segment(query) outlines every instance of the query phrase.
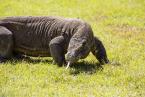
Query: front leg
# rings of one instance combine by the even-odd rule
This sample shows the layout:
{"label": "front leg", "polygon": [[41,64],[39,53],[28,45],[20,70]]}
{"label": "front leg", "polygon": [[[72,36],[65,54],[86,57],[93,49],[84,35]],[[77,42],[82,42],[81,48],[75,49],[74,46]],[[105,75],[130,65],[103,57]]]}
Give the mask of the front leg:
{"label": "front leg", "polygon": [[109,59],[108,61],[106,50],[102,42],[96,37],[94,37],[94,43],[93,47],[91,51],[95,57],[96,57],[101,64],[105,64],[109,63]]}
{"label": "front leg", "polygon": [[56,37],[50,41],[49,46],[51,55],[53,58],[55,62],[58,66],[63,66],[61,65],[66,64],[65,57],[65,40],[63,36],[60,36]]}

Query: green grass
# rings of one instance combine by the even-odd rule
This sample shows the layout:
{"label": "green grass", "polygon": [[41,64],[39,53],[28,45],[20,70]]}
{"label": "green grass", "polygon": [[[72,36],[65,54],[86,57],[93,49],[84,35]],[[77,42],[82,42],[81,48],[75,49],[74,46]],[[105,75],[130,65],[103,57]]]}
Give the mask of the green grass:
{"label": "green grass", "polygon": [[7,62],[0,65],[0,97],[145,97],[145,0],[0,0],[0,17],[13,16],[58,16],[67,17],[80,18],[86,21],[91,25],[96,36],[98,36],[103,42],[107,50],[108,56],[112,63],[113,64],[106,64],[101,67],[97,66],[98,62],[91,53],[85,60],[81,60],[78,64],[73,65],[70,69],[66,70],[65,71],[65,67],[59,67],[51,64],[52,60],[51,58],[33,58],[33,60],[11,60]]}

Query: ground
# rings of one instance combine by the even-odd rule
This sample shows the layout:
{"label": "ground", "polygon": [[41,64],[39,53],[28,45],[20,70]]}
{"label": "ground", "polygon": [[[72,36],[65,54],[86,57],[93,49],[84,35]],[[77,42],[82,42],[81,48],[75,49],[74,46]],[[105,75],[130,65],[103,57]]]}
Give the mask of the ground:
{"label": "ground", "polygon": [[99,66],[97,61],[91,53],[85,60],[81,60],[76,64],[69,69],[65,71],[65,67],[57,67],[57,65],[52,65],[52,58],[35,58],[20,60],[11,60],[7,62],[0,65],[0,97],[145,97],[145,5],[145,0],[0,0],[0,17],[2,18],[8,16],[51,16],[57,16],[78,18],[82,19],[86,21],[91,25],[96,37],[97,35],[103,42],[105,46],[110,60],[113,64],[108,64],[101,66]]}

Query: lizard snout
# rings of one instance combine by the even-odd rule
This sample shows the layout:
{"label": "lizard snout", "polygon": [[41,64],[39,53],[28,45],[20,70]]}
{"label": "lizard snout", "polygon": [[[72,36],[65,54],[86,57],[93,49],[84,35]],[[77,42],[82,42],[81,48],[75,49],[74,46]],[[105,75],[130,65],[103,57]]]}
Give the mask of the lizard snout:
{"label": "lizard snout", "polygon": [[70,61],[71,62],[75,61],[76,57],[75,59],[75,53],[73,52],[68,52],[66,55],[66,61]]}

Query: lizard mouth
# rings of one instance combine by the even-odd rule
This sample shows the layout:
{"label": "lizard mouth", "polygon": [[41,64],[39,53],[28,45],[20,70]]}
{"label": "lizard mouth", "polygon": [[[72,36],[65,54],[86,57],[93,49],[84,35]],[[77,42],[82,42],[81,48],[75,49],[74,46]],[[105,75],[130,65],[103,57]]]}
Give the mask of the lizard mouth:
{"label": "lizard mouth", "polygon": [[68,60],[67,63],[66,69],[68,69],[72,63],[74,63],[80,59],[78,58],[79,59],[72,60]]}
{"label": "lizard mouth", "polygon": [[72,63],[76,62],[79,58],[78,59],[78,55],[77,57],[74,52],[68,52],[66,55],[66,61]]}

